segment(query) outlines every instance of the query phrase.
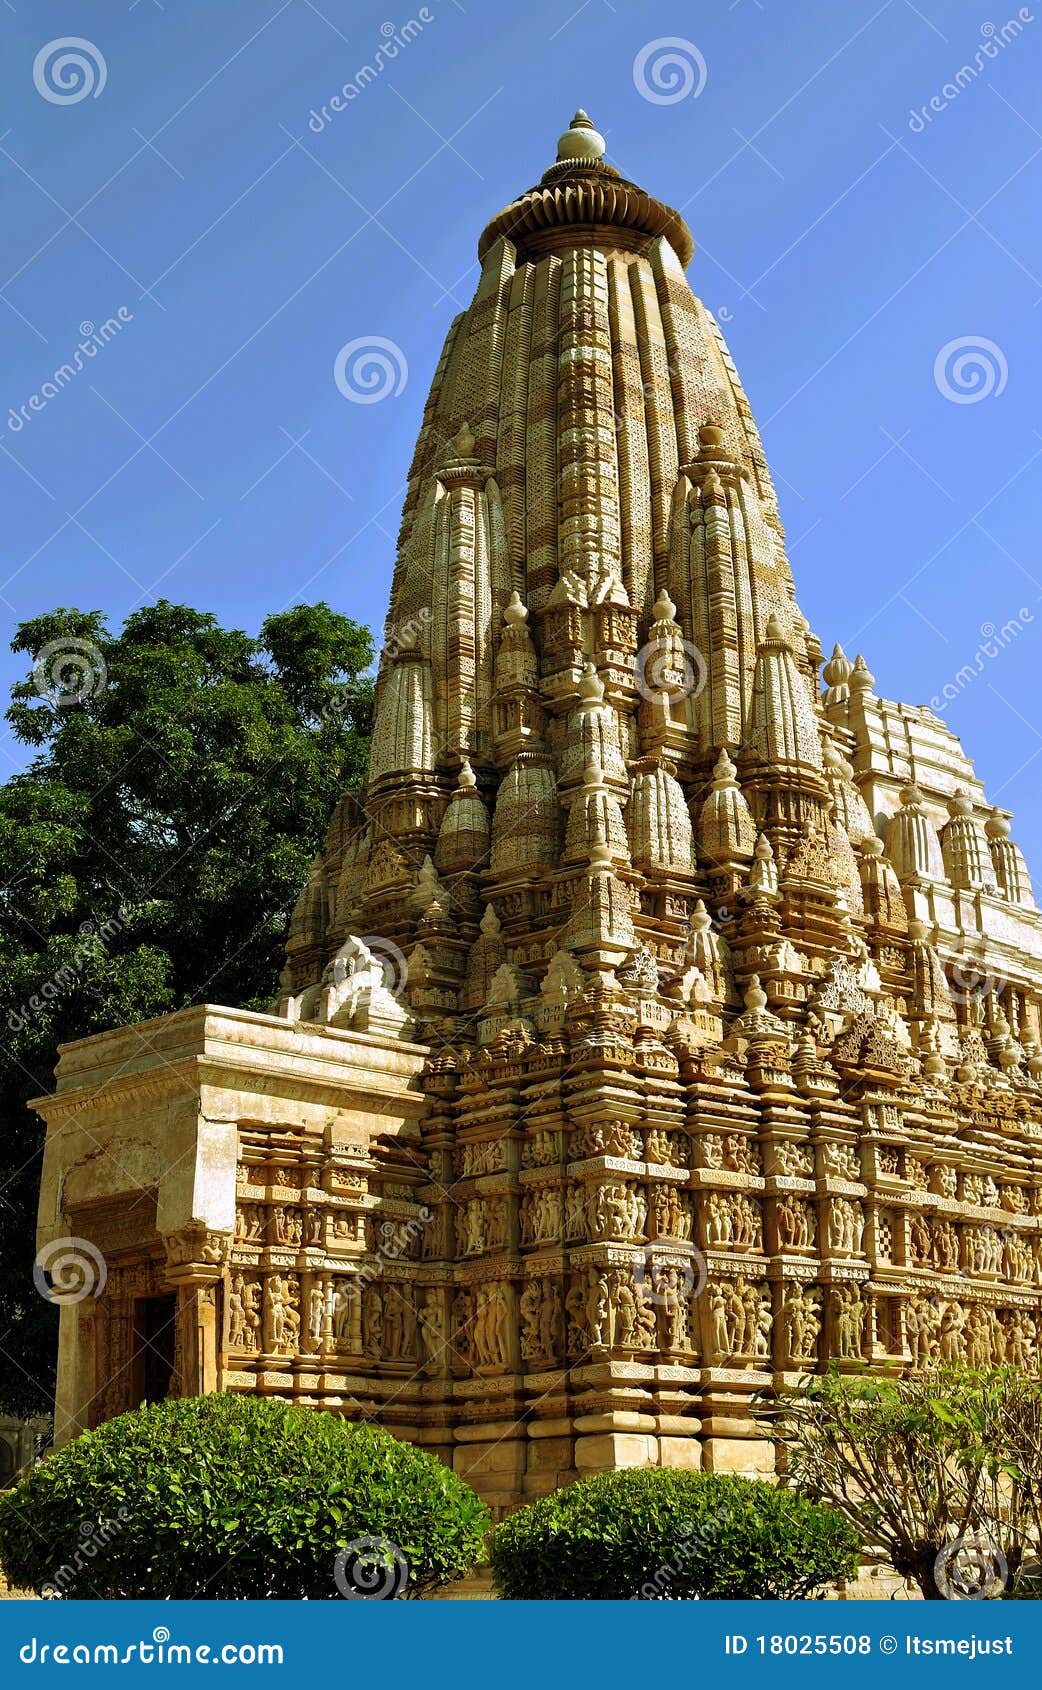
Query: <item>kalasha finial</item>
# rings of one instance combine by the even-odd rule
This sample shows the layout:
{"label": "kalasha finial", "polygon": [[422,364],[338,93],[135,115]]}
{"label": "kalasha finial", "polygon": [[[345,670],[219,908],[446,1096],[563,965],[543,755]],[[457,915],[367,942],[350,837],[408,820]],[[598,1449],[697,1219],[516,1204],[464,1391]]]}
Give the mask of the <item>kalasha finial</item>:
{"label": "kalasha finial", "polygon": [[557,156],[559,162],[598,162],[603,158],[606,148],[605,138],[597,131],[587,114],[580,109],[573,118],[570,128],[559,138]]}

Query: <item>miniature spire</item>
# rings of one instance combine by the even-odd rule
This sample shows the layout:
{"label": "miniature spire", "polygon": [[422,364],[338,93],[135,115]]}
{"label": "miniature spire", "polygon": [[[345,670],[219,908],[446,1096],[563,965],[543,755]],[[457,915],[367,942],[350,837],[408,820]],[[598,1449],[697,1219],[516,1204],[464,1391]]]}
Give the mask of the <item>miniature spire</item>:
{"label": "miniature spire", "polygon": [[703,853],[713,862],[747,860],[751,857],[756,835],[752,814],[738,784],[736,768],[726,748],[722,747],[714,769],[711,788],[702,806],[698,822],[698,840]]}
{"label": "miniature spire", "polygon": [[875,679],[862,655],[858,654],[856,658],[849,682],[851,692],[866,697],[874,694]]}
{"label": "miniature spire", "polygon": [[941,856],[936,830],[926,812],[921,794],[916,786],[910,782],[900,792],[901,807],[888,823],[885,848],[901,885],[915,880],[940,878]]}
{"label": "miniature spire", "polygon": [[478,871],[487,867],[491,828],[489,814],[478,790],[477,780],[468,760],[464,758],[461,764],[457,786],[445,811],[438,834],[434,862],[440,872]]}
{"label": "miniature spire", "polygon": [[942,859],[949,883],[958,889],[973,890],[995,888],[995,876],[989,848],[984,830],[974,814],[972,803],[966,791],[959,787],[949,799],[947,807],[950,819],[941,832]]}
{"label": "miniature spire", "polygon": [[845,704],[850,696],[850,680],[853,670],[853,666],[840,645],[836,642],[832,655],[822,670],[822,678],[827,686],[823,698],[823,703],[826,709]]}
{"label": "miniature spire", "polygon": [[768,617],[764,637],[758,645],[753,681],[749,734],[749,743],[767,766],[798,764],[818,769],[822,767],[821,741],[813,706],[804,678],[797,669],[791,644],[776,613]]}
{"label": "miniature spire", "polygon": [[1020,850],[1010,837],[1011,827],[1009,819],[997,808],[993,808],[983,827],[1000,895],[1012,903],[1032,906],[1033,901],[1025,864]]}
{"label": "miniature spire", "polygon": [[748,875],[747,884],[749,891],[772,900],[778,896],[778,871],[773,851],[767,836],[762,832],[757,836],[754,852],[754,859]]}
{"label": "miniature spire", "polygon": [[656,869],[676,871],[689,874],[693,871],[692,828],[682,789],[670,770],[672,766],[648,759],[634,768],[630,798],[626,807],[625,818],[634,866],[647,870]]}

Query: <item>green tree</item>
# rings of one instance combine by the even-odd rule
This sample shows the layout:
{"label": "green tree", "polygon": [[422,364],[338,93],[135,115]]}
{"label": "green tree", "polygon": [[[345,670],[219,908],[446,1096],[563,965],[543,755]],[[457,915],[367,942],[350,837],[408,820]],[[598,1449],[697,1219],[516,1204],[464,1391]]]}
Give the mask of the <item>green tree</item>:
{"label": "green tree", "polygon": [[786,1453],[785,1483],[832,1507],[855,1528],[868,1549],[883,1550],[897,1572],[915,1581],[925,1599],[996,1596],[1019,1589],[1021,1568],[1042,1558],[1042,1384],[1013,1367],[979,1370],[947,1364],[913,1377],[844,1376],[835,1371],[801,1381],[800,1389],[763,1404],[760,1414]]}
{"label": "green tree", "polygon": [[50,1405],[54,1313],[33,1288],[34,1230],[43,1130],[26,1100],[51,1088],[59,1043],[206,1000],[263,1008],[277,987],[287,920],[338,796],[364,779],[372,706],[370,632],[321,603],[270,616],[256,638],[221,626],[212,615],[162,601],[131,614],[120,633],[110,634],[100,613],[63,608],[20,625],[12,644],[34,661],[34,672],[15,688],[7,716],[18,739],[36,751],[31,765],[0,788],[0,1105],[4,1126],[0,1162],[0,1400],[6,1408],[36,1413]]}

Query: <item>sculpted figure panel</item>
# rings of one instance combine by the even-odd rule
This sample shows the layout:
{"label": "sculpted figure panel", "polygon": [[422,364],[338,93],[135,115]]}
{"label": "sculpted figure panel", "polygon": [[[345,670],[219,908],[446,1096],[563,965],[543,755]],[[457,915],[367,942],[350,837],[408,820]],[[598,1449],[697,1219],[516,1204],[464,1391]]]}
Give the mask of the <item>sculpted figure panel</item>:
{"label": "sculpted figure panel", "polygon": [[769,1288],[740,1277],[732,1282],[715,1284],[710,1289],[708,1306],[711,1349],[715,1365],[724,1366],[737,1362],[764,1361],[770,1357],[770,1343],[773,1320]]}
{"label": "sculpted figure panel", "polygon": [[818,1356],[818,1342],[822,1326],[821,1293],[816,1289],[796,1284],[787,1288],[783,1305],[784,1340],[789,1362],[795,1366],[815,1361]]}

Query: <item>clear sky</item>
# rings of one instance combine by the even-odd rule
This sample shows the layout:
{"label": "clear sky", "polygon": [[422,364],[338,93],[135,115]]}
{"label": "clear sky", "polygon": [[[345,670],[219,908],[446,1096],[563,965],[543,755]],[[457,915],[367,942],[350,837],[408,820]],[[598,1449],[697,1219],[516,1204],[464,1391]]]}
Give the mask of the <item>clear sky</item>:
{"label": "clear sky", "polygon": [[[474,291],[476,238],[488,216],[540,176],[577,104],[590,110],[622,172],[684,211],[696,238],[691,284],[722,320],[775,470],[801,604],[824,644],[863,650],[884,695],[920,703],[954,692],[943,714],[976,759],[991,798],[1017,812],[1014,829],[1042,883],[1042,626],[1040,352],[1042,321],[1042,7],[990,11],[962,0],[586,0],[442,0],[390,9],[360,0],[1,0],[5,92],[0,153],[4,208],[0,607],[5,627],[62,603],[105,610],[114,628],[134,605],[167,595],[253,630],[269,611],[317,597],[379,628],[385,611],[405,471],[444,332]],[[396,346],[395,391],[371,405],[344,398],[333,376],[340,348],[378,336]],[[329,123],[313,116],[410,20],[430,19]],[[120,326],[53,398],[43,385],[107,319]],[[41,48],[79,36],[80,70]],[[653,79],[664,49],[638,56],[670,37],[682,62]],[[24,753],[3,736],[0,769],[18,767]],[[1,685],[23,672],[3,643]],[[1017,626],[982,655],[988,629]]]}

